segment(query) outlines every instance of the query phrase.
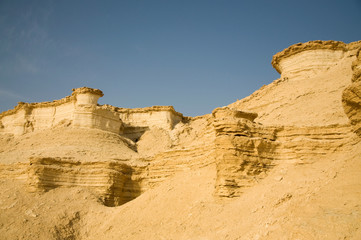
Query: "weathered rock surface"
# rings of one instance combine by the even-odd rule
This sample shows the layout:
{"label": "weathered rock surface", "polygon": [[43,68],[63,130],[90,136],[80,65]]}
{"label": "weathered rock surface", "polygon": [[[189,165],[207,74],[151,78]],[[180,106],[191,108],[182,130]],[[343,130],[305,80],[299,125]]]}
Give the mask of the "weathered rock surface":
{"label": "weathered rock surface", "polygon": [[281,78],[262,88],[245,98],[229,105],[229,107],[244,111],[249,111],[258,113],[257,122],[269,125],[321,126],[336,124],[348,124],[349,120],[345,114],[340,100],[343,91],[350,83],[353,73],[351,67],[352,63],[356,58],[356,54],[361,44],[360,41],[348,44],[342,42],[328,41],[313,41],[305,43],[295,44],[275,55],[272,62],[273,66],[281,73]]}
{"label": "weathered rock surface", "polygon": [[247,113],[227,108],[222,108],[213,110],[213,114],[215,118],[214,125],[216,132],[215,146],[216,150],[217,177],[216,184],[216,195],[223,197],[234,197],[239,196],[244,189],[250,186],[256,181],[258,177],[263,176],[270,166],[273,159],[275,145],[270,144],[275,138],[275,131],[268,129],[271,131],[264,131],[260,128],[257,129],[257,125],[253,121],[256,116],[254,113]]}
{"label": "weathered rock surface", "polygon": [[[222,113],[229,112],[228,116],[223,113],[221,117],[217,117],[218,108],[213,111],[215,116],[214,125],[216,132],[215,146],[216,152],[216,157],[217,179],[215,189],[215,194],[222,197],[239,197],[241,193],[267,175],[268,171],[277,165],[287,163],[304,164],[311,163],[330,152],[336,152],[353,142],[353,135],[350,126],[335,125],[320,127],[296,127],[264,126],[252,121],[254,119],[240,114],[242,112],[232,109],[226,108],[222,108]],[[253,113],[247,113],[252,117]]]}
{"label": "weathered rock surface", "polygon": [[0,132],[14,134],[18,135],[39,130],[49,129],[60,125],[71,126],[77,128],[87,128],[92,129],[94,128],[119,134],[123,133],[129,135],[139,134],[139,136],[148,129],[155,126],[161,128],[172,129],[175,124],[183,120],[183,115],[175,111],[173,107],[169,106],[156,106],[140,109],[131,109],[119,108],[107,105],[99,106],[96,101],[104,94],[98,89],[84,88],[73,89],[72,95],[52,102],[36,103],[25,103],[21,102],[13,109],[0,114]]}
{"label": "weathered rock surface", "polygon": [[56,101],[43,103],[20,103],[13,109],[0,114],[0,235],[7,239],[120,239],[178,239],[281,239],[328,239],[357,239],[361,238],[360,209],[361,165],[359,160],[361,139],[360,41],[348,44],[332,41],[314,41],[294,45],[275,55],[272,63],[282,77],[246,98],[224,107],[215,109],[211,114],[192,118],[184,116],[169,105],[132,109],[96,104],[103,94],[99,89],[83,88],[73,89],[72,95]]}
{"label": "weathered rock surface", "polygon": [[[321,41],[313,41],[302,43],[295,44],[274,55],[272,60],[272,64],[275,69],[281,74],[285,72],[290,73],[296,69],[307,72],[307,71],[320,69],[320,70],[331,67],[336,64],[336,62],[342,58],[343,53],[356,50],[360,47],[361,41],[355,42],[348,44],[338,41]],[[296,59],[290,57],[297,55]],[[300,66],[296,66],[298,62]],[[301,59],[304,57],[306,59]]]}
{"label": "weathered rock surface", "polygon": [[352,69],[353,73],[352,78],[352,83],[343,91],[342,100],[344,110],[346,114],[350,120],[351,124],[354,128],[355,132],[361,137],[361,46],[356,54],[357,58],[352,64]]}
{"label": "weathered rock surface", "polygon": [[345,111],[351,122],[351,123],[354,127],[356,133],[360,136],[361,136],[361,81],[353,83],[344,90],[342,99]]}
{"label": "weathered rock surface", "polygon": [[99,195],[104,204],[108,206],[117,206],[129,200],[124,197],[124,186],[127,181],[130,181],[131,168],[125,164],[118,161],[86,162],[74,161],[74,159],[68,158],[44,158],[34,157],[30,159],[30,164],[28,168],[28,175],[27,180],[28,190],[33,192],[40,191],[47,191],[59,187],[86,187],[95,190]]}

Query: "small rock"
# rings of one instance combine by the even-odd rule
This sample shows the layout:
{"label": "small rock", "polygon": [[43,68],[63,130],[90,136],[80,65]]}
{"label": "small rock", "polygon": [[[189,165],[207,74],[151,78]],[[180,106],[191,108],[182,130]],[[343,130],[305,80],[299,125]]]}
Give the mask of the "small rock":
{"label": "small rock", "polygon": [[37,217],[37,215],[30,209],[29,209],[25,211],[25,214],[31,217]]}

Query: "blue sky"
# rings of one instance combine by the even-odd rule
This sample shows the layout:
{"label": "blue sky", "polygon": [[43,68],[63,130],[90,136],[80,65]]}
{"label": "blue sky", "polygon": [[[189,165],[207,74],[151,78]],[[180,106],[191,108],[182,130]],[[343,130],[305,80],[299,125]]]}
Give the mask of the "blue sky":
{"label": "blue sky", "polygon": [[214,108],[224,106],[247,96],[262,86],[276,80],[280,75],[271,67],[271,59],[274,54],[295,43],[313,40],[337,40],[347,42],[361,40],[361,0],[294,1],[290,0],[239,1],[229,0],[177,0],[147,0],[89,1],[68,0],[56,1],[0,0],[0,112],[13,108],[19,101],[30,102],[52,101],[72,94],[70,89],[85,86],[101,89],[105,95],[98,103],[131,108],[158,105],[173,105],[176,110],[188,116],[195,116],[210,113]]}

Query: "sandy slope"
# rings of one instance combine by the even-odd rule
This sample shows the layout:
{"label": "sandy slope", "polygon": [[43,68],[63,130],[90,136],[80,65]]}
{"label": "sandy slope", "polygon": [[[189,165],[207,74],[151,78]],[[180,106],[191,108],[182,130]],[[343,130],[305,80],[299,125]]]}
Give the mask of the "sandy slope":
{"label": "sandy slope", "polygon": [[1,213],[0,232],[3,239],[361,239],[361,227],[361,162],[359,158],[361,151],[361,142],[346,147],[342,152],[330,154],[311,164],[301,165],[285,164],[277,166],[256,186],[248,189],[240,198],[230,199],[218,199],[213,196],[215,176],[215,166],[211,166],[201,169],[180,173],[132,201],[119,207],[111,208],[103,206],[90,191],[83,189],[55,189],[43,194],[29,193],[23,191],[22,185],[15,181],[2,180],[0,201]]}
{"label": "sandy slope", "polygon": [[[26,184],[21,180],[0,179],[0,239],[245,239],[361,239],[361,139],[355,133],[346,144],[342,144],[331,152],[298,162],[282,162],[270,170],[265,177],[252,187],[246,189],[240,197],[231,199],[215,197],[216,165],[212,164],[201,168],[190,168],[167,179],[128,203],[117,207],[105,207],[95,192],[87,188],[58,188],[42,193],[29,193],[26,189]],[[172,147],[179,149],[193,145],[202,146],[202,142],[210,137],[211,132],[204,133],[208,127],[210,115],[200,118],[187,125],[178,125],[170,135],[161,130],[150,131],[143,135],[138,144],[139,152],[134,151],[133,143],[120,136],[98,130],[72,129],[60,128],[30,133],[17,137],[3,135],[0,139],[0,163],[26,162],[28,158],[33,155],[72,157],[89,161],[104,159],[133,159],[139,156],[145,156],[164,151]],[[308,78],[287,79],[277,80],[246,98],[230,105],[238,109],[254,111],[259,114],[258,121],[265,125],[325,126],[333,124],[348,125],[349,121],[343,110],[341,102],[342,91],[350,82],[352,73],[350,67],[352,58],[347,56],[338,65],[323,72]],[[163,139],[162,143],[152,147],[158,139]]]}
{"label": "sandy slope", "polygon": [[[351,152],[345,156],[331,154],[311,165],[285,165],[279,166],[270,173],[268,177],[253,188],[249,189],[238,199],[226,201],[212,197],[213,190],[212,186],[214,179],[214,168],[210,167],[197,171],[180,174],[124,206],[117,208],[97,229],[98,223],[94,223],[89,234],[95,239],[103,238],[108,239],[138,239],[359,239],[360,235],[361,200],[361,163],[357,157],[361,151]],[[359,144],[352,148],[361,149]]]}
{"label": "sandy slope", "polygon": [[6,163],[27,162],[29,157],[33,156],[72,157],[79,159],[85,159],[88,161],[117,158],[132,159],[136,154],[131,148],[129,141],[119,135],[95,129],[80,129],[59,127],[57,128],[34,132],[16,137],[10,136],[2,137],[0,141],[0,153],[1,163]]}
{"label": "sandy slope", "polygon": [[259,117],[255,120],[264,124],[279,125],[315,126],[335,124],[347,124],[349,121],[344,112],[341,101],[342,92],[351,82],[352,71],[350,66],[355,57],[346,56],[340,61],[338,65],[314,75],[296,78],[282,79],[276,80],[270,84],[263,87],[247,97],[229,105],[229,106],[237,109],[253,111],[259,114]]}

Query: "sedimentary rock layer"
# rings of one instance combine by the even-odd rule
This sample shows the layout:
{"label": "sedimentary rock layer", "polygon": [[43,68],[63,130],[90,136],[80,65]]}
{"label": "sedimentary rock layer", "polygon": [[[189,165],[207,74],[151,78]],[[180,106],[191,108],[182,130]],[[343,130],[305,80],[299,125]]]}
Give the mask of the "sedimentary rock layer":
{"label": "sedimentary rock layer", "polygon": [[[350,126],[335,125],[320,127],[299,127],[263,126],[243,117],[235,117],[237,110],[224,108],[222,110],[222,117],[215,117],[214,126],[216,131],[215,148],[215,158],[217,169],[217,179],[215,189],[215,195],[223,197],[237,197],[247,188],[253,185],[267,175],[268,171],[276,165],[283,164],[304,164],[311,163],[331,152],[336,152],[341,150],[345,146],[352,143],[353,135]],[[228,118],[226,113],[228,111]]]}
{"label": "sedimentary rock layer", "polygon": [[[345,52],[349,51],[354,50],[360,47],[361,41],[350,43],[352,44],[347,44],[343,42],[337,41],[323,41],[317,40],[315,41],[310,41],[305,43],[301,43],[295,44],[274,55],[272,61],[272,66],[280,73],[282,73],[282,67],[280,66],[280,62],[285,59],[297,54],[308,51],[313,52],[317,52],[322,53],[323,51],[318,50],[328,50],[323,53],[333,54],[331,53],[335,51],[338,55],[341,52]],[[317,54],[312,55],[317,57]],[[319,59],[314,59],[317,60]]]}
{"label": "sedimentary rock layer", "polygon": [[59,187],[73,187],[78,186],[90,188],[97,192],[106,206],[116,206],[125,202],[123,194],[125,182],[129,181],[131,171],[129,166],[115,161],[89,162],[85,162],[75,161],[74,159],[56,158],[32,157],[29,162],[27,182],[29,191],[47,191]]}
{"label": "sedimentary rock layer", "polygon": [[[0,165],[0,176],[26,180],[31,191],[47,191],[53,188],[79,186],[92,188],[107,206],[116,206],[131,200],[178,172],[214,164],[217,172],[215,195],[223,197],[236,197],[266,176],[273,167],[280,164],[304,164],[311,163],[331,152],[335,152],[352,143],[353,135],[348,118],[358,135],[361,129],[360,56],[357,52],[360,42],[348,44],[330,41],[315,41],[303,44],[297,44],[275,55],[273,63],[276,69],[283,73],[280,79],[254,93],[249,97],[227,107],[215,109],[212,114],[193,118],[185,117],[169,106],[157,106],[135,109],[119,108],[108,105],[98,105],[97,101],[103,94],[100,90],[87,88],[73,89],[73,94],[63,99],[48,103],[21,103],[14,109],[0,115],[1,144],[8,147],[0,148],[1,163],[13,163]],[[340,99],[343,90],[343,109]],[[351,77],[353,82],[349,85]]]}
{"label": "sedimentary rock layer", "polygon": [[274,141],[275,136],[272,130],[267,132],[257,131],[252,121],[255,114],[251,113],[246,114],[243,112],[227,108],[213,110],[213,115],[215,116],[214,125],[216,132],[215,146],[216,152],[217,177],[215,189],[215,194],[222,197],[238,197],[244,189],[252,185],[256,179],[264,174],[270,166],[273,159],[272,155],[275,147],[271,142]]}
{"label": "sedimentary rock layer", "polygon": [[258,113],[258,117],[255,121],[267,125],[321,126],[339,124],[343,125],[350,123],[344,112],[341,100],[342,91],[350,84],[350,80],[355,74],[350,65],[355,65],[354,61],[359,47],[361,47],[361,42],[346,43],[331,41],[311,41],[311,42],[296,44],[275,55],[273,61],[273,65],[281,74],[280,78],[256,91],[249,96],[243,99],[229,105],[229,107],[244,111],[249,111]]}
{"label": "sedimentary rock layer", "polygon": [[104,95],[99,89],[84,88],[73,89],[72,95],[56,101],[39,103],[20,103],[12,110],[6,111],[0,115],[0,131],[3,132],[18,135],[39,130],[49,129],[59,125],[71,125],[75,127],[86,128],[94,128],[104,130],[115,133],[121,133],[122,129],[122,122],[118,115],[115,113],[101,109],[97,105],[98,98]]}
{"label": "sedimentary rock layer", "polygon": [[49,129],[61,125],[65,125],[80,128],[99,129],[118,134],[124,134],[135,139],[141,135],[146,130],[153,127],[172,129],[176,124],[184,119],[183,115],[175,111],[173,107],[169,106],[155,106],[146,108],[134,109],[118,108],[107,105],[100,106],[97,104],[98,100],[104,94],[98,89],[83,87],[74,89],[72,95],[52,102],[34,103],[20,103],[13,109],[0,114],[0,132],[9,133],[19,135],[39,130]]}
{"label": "sedimentary rock layer", "polygon": [[355,132],[361,137],[361,46],[356,55],[357,56],[356,60],[352,64],[352,68],[353,74],[351,79],[352,83],[343,91],[342,100],[344,110],[346,114],[350,120],[351,124],[354,128]]}

